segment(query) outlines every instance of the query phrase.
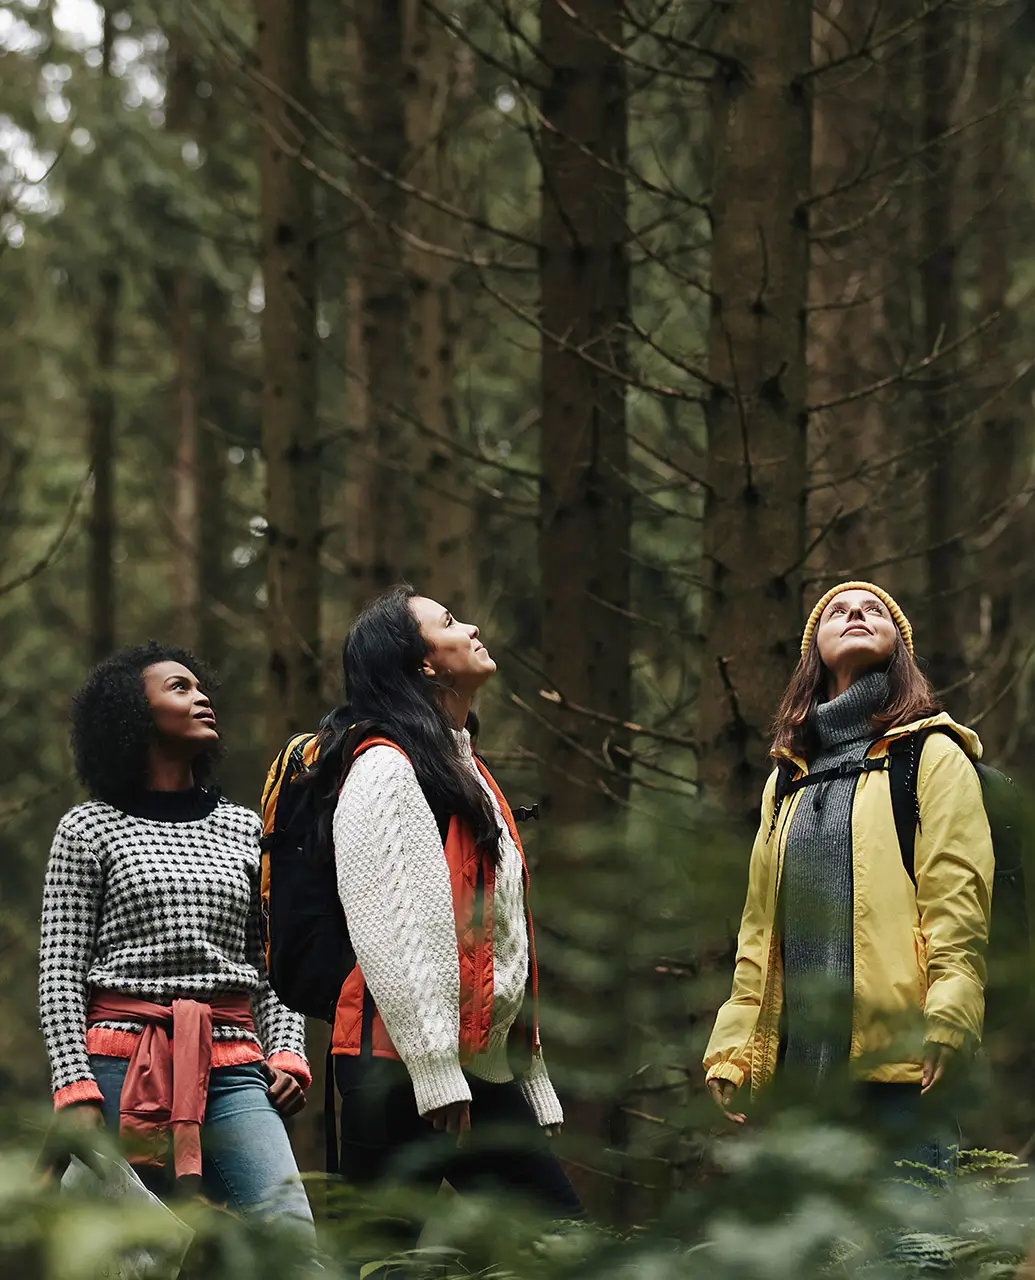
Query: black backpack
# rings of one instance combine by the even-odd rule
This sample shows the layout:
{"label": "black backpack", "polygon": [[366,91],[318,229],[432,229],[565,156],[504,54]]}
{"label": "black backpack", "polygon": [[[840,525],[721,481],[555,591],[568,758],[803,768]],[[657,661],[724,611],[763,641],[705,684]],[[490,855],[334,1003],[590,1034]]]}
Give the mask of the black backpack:
{"label": "black backpack", "polygon": [[[270,767],[262,795],[261,886],[263,941],[271,986],[286,1008],[332,1023],[341,989],[356,960],[338,890],[334,848],[320,837],[317,800],[313,788],[300,784],[301,774],[314,763],[318,754],[318,735],[302,734],[291,737]],[[513,810],[516,821],[539,818],[538,804]],[[440,835],[445,843],[450,815],[434,812]]]}
{"label": "black backpack", "polygon": [[[989,971],[986,992],[986,1028],[996,1031],[1030,1017],[1032,972],[1025,877],[1026,841],[1029,820],[1021,794],[1011,779],[998,770],[979,761],[974,762],[991,831],[995,862],[989,947]],[[915,840],[922,823],[917,788],[920,759],[925,742],[935,732],[957,737],[949,726],[937,725],[891,739],[887,757],[850,762],[795,779],[791,762],[779,762],[774,820],[784,799],[800,789],[839,777],[865,772],[888,771],[895,826],[903,865],[915,888]]]}
{"label": "black backpack", "polygon": [[342,985],[356,962],[339,896],[334,853],[320,837],[316,798],[313,788],[299,784],[300,775],[314,762],[318,751],[317,734],[300,734],[290,739],[271,765],[263,791],[262,814],[263,819],[261,889],[263,940],[270,983],[282,1003],[291,1010],[332,1023]]}

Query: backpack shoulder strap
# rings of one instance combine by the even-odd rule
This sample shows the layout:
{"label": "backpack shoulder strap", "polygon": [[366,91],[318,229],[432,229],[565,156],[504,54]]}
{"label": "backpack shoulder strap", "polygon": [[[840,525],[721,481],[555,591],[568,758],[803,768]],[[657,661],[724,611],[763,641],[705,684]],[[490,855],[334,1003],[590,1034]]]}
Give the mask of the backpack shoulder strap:
{"label": "backpack shoulder strap", "polygon": [[773,810],[770,825],[766,839],[767,843],[771,840],[776,828],[782,806],[785,800],[793,791],[796,767],[791,761],[785,758],[781,758],[775,763],[777,772]]}
{"label": "backpack shoulder strap", "polygon": [[278,802],[284,784],[292,779],[307,762],[306,756],[312,756],[312,747],[315,743],[318,735],[311,733],[293,735],[286,743],[270,767],[262,792],[261,809],[265,837],[274,830]]}
{"label": "backpack shoulder strap", "polygon": [[932,734],[943,733],[954,736],[948,726],[932,726],[925,729],[893,738],[888,746],[889,778],[893,816],[903,865],[912,883],[916,887],[915,864],[915,843],[917,831],[923,829],[918,794],[918,781],[920,761],[924,744]]}
{"label": "backpack shoulder strap", "polygon": [[792,762],[784,758],[777,761],[777,773],[775,793],[775,808],[778,813],[783,802],[792,791],[796,768]]}
{"label": "backpack shoulder strap", "polygon": [[375,747],[388,747],[396,751],[408,759],[404,750],[397,743],[386,737],[380,736],[375,736],[364,740],[358,745],[353,754],[353,761],[368,750]]}

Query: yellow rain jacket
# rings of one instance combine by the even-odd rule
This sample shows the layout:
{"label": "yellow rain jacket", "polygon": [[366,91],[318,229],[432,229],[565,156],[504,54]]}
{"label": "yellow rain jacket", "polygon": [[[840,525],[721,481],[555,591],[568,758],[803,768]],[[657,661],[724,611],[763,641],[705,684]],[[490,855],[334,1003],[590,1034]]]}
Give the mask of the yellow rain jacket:
{"label": "yellow rain jacket", "polygon": [[[915,842],[915,888],[903,865],[894,822],[887,769],[859,774],[852,815],[854,895],[853,907],[854,1001],[851,1059],[859,1077],[879,1082],[920,1083],[922,1076],[921,1054],[902,1050],[900,1033],[905,1024],[923,1017],[926,1041],[960,1048],[980,1041],[984,1009],[985,949],[988,936],[994,866],[992,844],[978,776],[971,762],[981,757],[978,735],[942,714],[894,729],[870,747],[870,756],[886,758],[890,739],[941,724],[953,732],[931,734],[923,747],[917,784],[921,820]],[[783,991],[777,901],[788,835],[802,789],[784,799],[774,825],[776,771],[764,789],[760,827],[752,852],[731,997],[718,1012],[704,1060],[708,1079],[731,1080],[737,1088],[749,1079],[753,1093],[770,1079],[777,1064]],[[798,776],[808,772],[805,761],[792,757]]]}

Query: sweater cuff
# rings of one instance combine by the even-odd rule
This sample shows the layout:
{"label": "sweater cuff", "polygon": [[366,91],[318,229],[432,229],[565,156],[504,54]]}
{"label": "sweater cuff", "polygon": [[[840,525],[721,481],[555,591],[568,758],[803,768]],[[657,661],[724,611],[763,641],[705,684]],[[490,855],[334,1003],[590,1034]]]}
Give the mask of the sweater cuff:
{"label": "sweater cuff", "polygon": [[408,1060],[405,1064],[413,1085],[418,1113],[423,1116],[444,1106],[471,1100],[472,1096],[469,1084],[460,1067],[458,1054],[453,1053],[442,1055],[428,1055]]}
{"label": "sweater cuff", "polygon": [[312,1075],[309,1065],[306,1060],[296,1053],[289,1051],[278,1051],[270,1056],[267,1060],[269,1066],[292,1075],[304,1090],[308,1090],[312,1083]]}
{"label": "sweater cuff", "polygon": [[731,1061],[723,1061],[712,1065],[707,1071],[705,1083],[709,1083],[713,1080],[723,1080],[732,1082],[736,1089],[743,1085],[745,1078],[745,1073],[742,1068]]}
{"label": "sweater cuff", "polygon": [[546,1127],[562,1125],[564,1121],[564,1113],[552,1083],[544,1067],[538,1071],[535,1065],[520,1082],[523,1096],[531,1109],[539,1126]]}
{"label": "sweater cuff", "polygon": [[58,1110],[74,1105],[86,1103],[103,1104],[104,1097],[96,1081],[92,1079],[85,1079],[63,1087],[55,1092],[53,1097],[54,1109]]}

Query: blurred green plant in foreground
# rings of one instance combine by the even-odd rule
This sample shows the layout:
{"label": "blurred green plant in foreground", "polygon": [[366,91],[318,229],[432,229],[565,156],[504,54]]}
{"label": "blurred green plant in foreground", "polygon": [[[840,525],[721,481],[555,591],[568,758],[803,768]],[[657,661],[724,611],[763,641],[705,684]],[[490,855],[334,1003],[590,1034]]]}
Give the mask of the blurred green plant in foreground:
{"label": "blurred green plant in foreground", "polygon": [[[794,1090],[792,1081],[778,1079],[753,1101],[744,1097],[749,1123],[732,1133],[700,1086],[697,1065],[715,1008],[729,989],[730,941],[743,894],[744,855],[720,828],[701,821],[692,831],[638,818],[621,834],[588,831],[578,843],[579,875],[566,874],[543,850],[538,871],[545,911],[540,941],[544,967],[546,1053],[569,1113],[558,1151],[589,1196],[590,1219],[608,1226],[545,1223],[514,1202],[404,1190],[359,1190],[306,1174],[323,1252],[318,1264],[304,1257],[291,1237],[193,1199],[170,1202],[195,1235],[181,1280],[310,1280],[312,1276],[507,1280],[801,1280],[946,1276],[977,1280],[1014,1276],[1035,1240],[1035,1185],[1023,1160],[994,1149],[999,1142],[1024,1152],[1031,1104],[1027,1062],[1028,1022],[1018,1014],[1006,1070],[982,1057],[961,1072],[945,1110],[960,1117],[966,1144],[950,1175],[891,1162],[862,1121],[848,1122],[848,1080],[831,1080],[829,1095]],[[137,1280],[120,1262],[135,1246],[168,1244],[169,1216],[164,1210],[60,1193],[35,1173],[34,1162],[51,1115],[14,1096],[0,1110],[0,1280]],[[168,1280],[175,1268],[158,1265],[145,1274]],[[421,1229],[419,1249],[410,1249],[413,1222]],[[597,1189],[619,1188],[609,1202]]]}
{"label": "blurred green plant in foreground", "polygon": [[[699,1187],[673,1196],[653,1221],[624,1234],[584,1224],[545,1224],[510,1201],[396,1191],[364,1193],[318,1177],[306,1178],[318,1215],[322,1258],[305,1259],[289,1233],[240,1219],[195,1199],[173,1201],[176,1214],[196,1233],[181,1274],[183,1280],[305,1280],[318,1276],[371,1277],[514,1277],[556,1280],[585,1277],[631,1280],[806,1280],[833,1275],[865,1280],[942,1275],[983,1280],[1014,1275],[1031,1242],[1035,1198],[1025,1165],[1000,1152],[962,1152],[955,1171],[931,1191],[910,1183],[915,1169],[900,1169],[898,1178],[886,1177],[880,1153],[868,1137],[850,1129],[815,1123],[802,1112],[788,1111],[769,1124],[713,1146],[713,1173]],[[176,1269],[159,1263],[144,1273],[119,1264],[135,1246],[151,1246],[160,1255],[172,1219],[164,1210],[65,1192],[41,1181],[29,1152],[11,1143],[0,1154],[0,1275],[6,1280],[135,1280],[144,1274],[167,1280]],[[419,1249],[400,1251],[391,1246],[402,1218],[423,1224]]]}

